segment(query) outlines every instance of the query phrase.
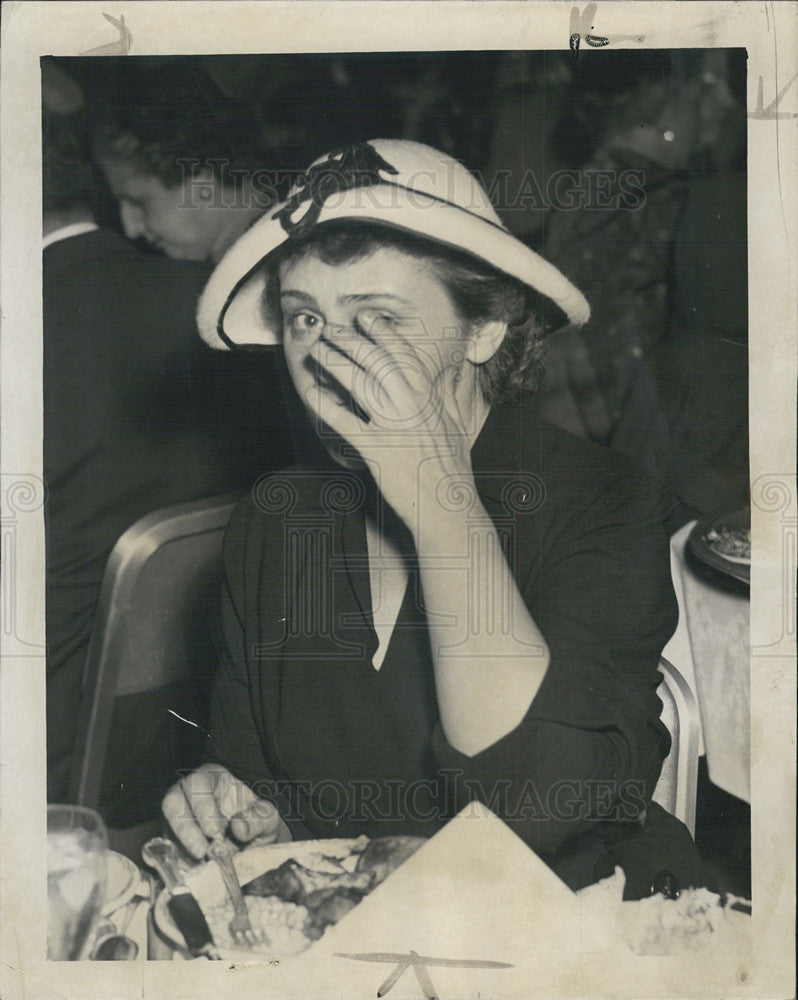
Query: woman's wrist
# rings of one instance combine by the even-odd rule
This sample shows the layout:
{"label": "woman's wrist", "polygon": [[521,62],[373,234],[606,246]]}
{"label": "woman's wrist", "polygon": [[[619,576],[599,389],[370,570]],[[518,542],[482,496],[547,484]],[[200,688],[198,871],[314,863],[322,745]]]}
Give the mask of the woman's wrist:
{"label": "woman's wrist", "polygon": [[479,498],[471,468],[442,470],[436,462],[420,464],[411,522],[408,525],[418,552],[422,550],[433,550],[454,556],[463,556],[467,554],[467,542],[470,531],[482,522],[484,528],[492,529],[493,525]]}
{"label": "woman's wrist", "polygon": [[473,552],[475,540],[498,537],[492,520],[479,501],[465,512],[461,509],[447,509],[436,499],[428,502],[420,501],[416,516],[416,523],[411,532],[418,557],[422,567],[425,561],[433,560],[440,565],[450,561],[450,568],[455,568],[457,563],[467,561]]}

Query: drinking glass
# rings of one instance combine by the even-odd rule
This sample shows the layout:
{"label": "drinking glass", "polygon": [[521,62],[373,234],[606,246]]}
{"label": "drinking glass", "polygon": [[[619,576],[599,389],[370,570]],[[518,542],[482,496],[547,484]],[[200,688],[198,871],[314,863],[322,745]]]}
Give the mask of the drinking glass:
{"label": "drinking glass", "polygon": [[100,816],[91,809],[71,805],[48,805],[47,822],[48,844],[48,921],[47,958],[55,960],[77,960],[85,957],[90,938],[103,904],[106,882],[106,869],[108,846],[107,832]]}

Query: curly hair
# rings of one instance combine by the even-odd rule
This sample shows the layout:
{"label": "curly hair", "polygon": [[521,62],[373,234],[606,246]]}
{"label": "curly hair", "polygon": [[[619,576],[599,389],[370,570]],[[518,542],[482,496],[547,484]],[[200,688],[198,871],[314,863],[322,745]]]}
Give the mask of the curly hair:
{"label": "curly hair", "polygon": [[283,262],[296,261],[312,254],[328,265],[335,266],[361,260],[380,249],[389,248],[421,261],[431,268],[445,287],[458,317],[467,325],[471,326],[490,321],[501,321],[507,324],[507,333],[495,354],[478,368],[479,383],[485,401],[491,406],[498,405],[521,392],[539,389],[542,372],[540,349],[542,329],[533,309],[536,298],[533,292],[520,282],[465,253],[405,231],[369,222],[343,220],[321,224],[304,238],[286,242],[268,259],[264,306],[273,317],[280,317],[278,268]]}

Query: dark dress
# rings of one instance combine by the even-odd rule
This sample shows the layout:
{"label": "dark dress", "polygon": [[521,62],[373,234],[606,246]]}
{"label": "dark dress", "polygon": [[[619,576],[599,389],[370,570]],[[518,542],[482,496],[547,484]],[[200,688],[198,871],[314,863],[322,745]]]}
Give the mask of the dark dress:
{"label": "dark dress", "polygon": [[[657,661],[677,618],[658,490],[619,455],[577,439],[540,421],[534,398],[492,411],[471,453],[480,498],[497,527],[521,594],[550,648],[550,668],[521,725],[471,759],[448,745],[438,718],[423,602],[413,573],[381,670],[370,663],[378,641],[372,626],[362,484],[354,472],[293,469],[273,477],[235,512],[226,536],[225,648],[212,700],[210,754],[263,795],[275,799],[296,836],[410,833],[430,835],[474,797],[488,805],[574,889],[593,882],[620,864],[626,869],[628,896],[645,895],[658,871],[671,868],[684,885],[702,882],[700,863],[686,828],[649,800],[671,741],[659,718]],[[453,490],[448,499],[468,517],[463,494]]]}
{"label": "dark dress", "polygon": [[77,728],[87,649],[104,566],[116,539],[140,517],[160,507],[229,491],[244,491],[262,471],[275,469],[289,460],[286,423],[270,361],[227,357],[204,346],[195,328],[196,303],[207,276],[207,268],[147,255],[111,231],[97,230],[55,242],[43,251],[44,406],[44,474],[46,482],[47,580],[46,597],[48,800],[63,801],[66,797],[72,750]]}

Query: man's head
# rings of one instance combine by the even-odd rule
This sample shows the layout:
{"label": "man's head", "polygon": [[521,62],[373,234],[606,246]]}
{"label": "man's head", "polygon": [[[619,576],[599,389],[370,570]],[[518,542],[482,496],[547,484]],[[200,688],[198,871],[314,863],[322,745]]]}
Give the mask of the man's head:
{"label": "man's head", "polygon": [[112,119],[100,125],[95,133],[95,156],[119,205],[122,224],[128,238],[142,237],[171,258],[192,260],[217,259],[257,215],[269,207],[269,202],[255,192],[249,180],[261,165],[253,137],[253,123],[241,108],[222,96],[208,81],[170,79],[166,87],[160,73],[137,82],[131,100],[121,102]]}

